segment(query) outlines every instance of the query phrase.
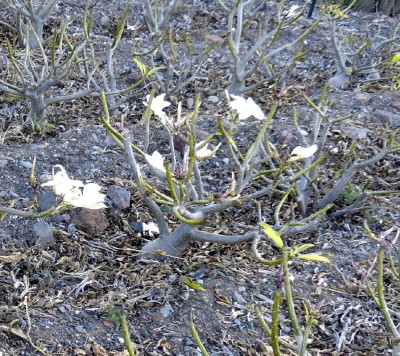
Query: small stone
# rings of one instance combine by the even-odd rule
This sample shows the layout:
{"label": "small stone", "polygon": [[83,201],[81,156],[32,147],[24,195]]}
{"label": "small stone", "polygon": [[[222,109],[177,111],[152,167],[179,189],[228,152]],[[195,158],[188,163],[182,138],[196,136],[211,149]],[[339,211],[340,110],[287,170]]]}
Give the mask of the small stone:
{"label": "small stone", "polygon": [[33,233],[36,239],[36,243],[45,248],[53,246],[56,244],[56,239],[54,238],[53,231],[51,225],[44,221],[39,221],[34,224],[33,229]]}
{"label": "small stone", "polygon": [[81,325],[77,325],[75,329],[76,329],[77,332],[82,333],[83,331],[83,327]]}
{"label": "small stone", "polygon": [[56,204],[56,198],[53,192],[51,191],[47,191],[38,194],[37,199],[38,208],[38,212],[42,212],[47,210],[55,206]]}
{"label": "small stone", "polygon": [[103,26],[108,26],[110,23],[110,19],[107,15],[103,14],[103,15],[100,19],[100,24]]}
{"label": "small stone", "polygon": [[194,99],[192,98],[188,98],[187,101],[187,107],[190,111],[193,107],[194,105]]}
{"label": "small stone", "polygon": [[134,232],[139,233],[142,235],[143,235],[143,222],[137,221],[135,221],[131,223],[130,226]]}
{"label": "small stone", "polygon": [[32,205],[32,201],[28,198],[22,198],[21,203],[22,201],[22,206],[25,208],[27,208],[31,206]]}
{"label": "small stone", "polygon": [[105,230],[108,226],[108,222],[105,216],[103,209],[94,210],[92,209],[83,208],[76,212],[72,218],[72,222],[76,227],[77,229],[82,231],[90,235],[94,235],[99,234]]}
{"label": "small stone", "polygon": [[130,200],[131,196],[130,192],[123,188],[115,185],[111,185],[107,190],[107,195],[111,200],[114,206],[118,209],[122,209],[129,208],[130,206]]}
{"label": "small stone", "polygon": [[376,118],[385,123],[390,125],[393,129],[396,129],[400,127],[400,115],[398,114],[393,113],[389,111],[383,110],[376,110],[373,114]]}
{"label": "small stone", "polygon": [[363,93],[359,92],[361,93],[357,93],[354,98],[359,102],[362,103],[368,103],[371,99],[371,95],[368,93]]}
{"label": "small stone", "polygon": [[236,291],[234,292],[233,293],[233,299],[238,303],[242,305],[246,304],[246,300],[243,298],[241,294]]}
{"label": "small stone", "polygon": [[340,73],[336,75],[328,80],[328,85],[331,87],[335,88],[340,89],[346,86],[349,82],[349,76],[345,73]]}
{"label": "small stone", "polygon": [[214,103],[218,103],[219,101],[219,100],[218,96],[209,96],[207,99],[208,102]]}
{"label": "small stone", "polygon": [[173,310],[170,304],[168,304],[164,305],[164,306],[160,308],[160,312],[163,317],[166,318],[170,315]]}
{"label": "small stone", "polygon": [[140,327],[139,330],[140,335],[145,339],[149,337],[150,335],[148,330],[143,327]]}
{"label": "small stone", "polygon": [[376,70],[371,72],[366,76],[367,81],[368,80],[377,80],[381,78],[380,74]]}
{"label": "small stone", "polygon": [[206,271],[205,269],[197,269],[196,271],[189,273],[190,277],[195,278],[200,278],[204,276]]}
{"label": "small stone", "polygon": [[39,180],[40,183],[45,183],[51,181],[53,178],[54,177],[50,174],[44,174],[40,175],[38,180]]}
{"label": "small stone", "polygon": [[24,168],[31,169],[33,166],[32,162],[26,161],[20,161],[18,162],[19,166],[20,166]]}

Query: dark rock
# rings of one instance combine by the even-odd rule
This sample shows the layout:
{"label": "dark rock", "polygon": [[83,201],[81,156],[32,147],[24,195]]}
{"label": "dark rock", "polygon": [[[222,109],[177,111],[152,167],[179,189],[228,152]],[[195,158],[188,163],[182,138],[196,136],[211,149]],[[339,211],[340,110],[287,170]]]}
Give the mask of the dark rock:
{"label": "dark rock", "polygon": [[137,221],[130,223],[130,226],[134,232],[141,233],[139,234],[143,235],[143,223],[138,221]]}
{"label": "dark rock", "polygon": [[38,194],[37,199],[38,208],[38,212],[42,212],[47,210],[55,206],[56,204],[56,198],[53,192],[51,191],[47,191]]}
{"label": "dark rock", "polygon": [[375,118],[391,126],[391,128],[396,129],[400,127],[400,115],[389,111],[383,110],[377,110],[373,113],[375,117]]}
{"label": "dark rock", "polygon": [[129,208],[130,206],[130,200],[131,196],[130,192],[123,188],[115,185],[111,185],[107,190],[107,195],[111,200],[113,204],[116,208],[121,209]]}
{"label": "dark rock", "polygon": [[108,222],[105,216],[103,209],[96,210],[84,208],[74,213],[74,215],[72,218],[72,222],[76,227],[77,229],[82,231],[90,235],[98,234],[104,231],[108,226]]}

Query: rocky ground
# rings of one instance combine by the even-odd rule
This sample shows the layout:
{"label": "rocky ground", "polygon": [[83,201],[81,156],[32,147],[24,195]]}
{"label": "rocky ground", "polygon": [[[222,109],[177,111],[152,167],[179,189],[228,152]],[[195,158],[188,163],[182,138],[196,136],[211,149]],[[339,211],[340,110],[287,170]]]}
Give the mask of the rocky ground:
{"label": "rocky ground", "polygon": [[[50,133],[31,133],[22,126],[28,111],[25,101],[5,96],[0,91],[0,205],[29,210],[36,200],[43,211],[55,201],[49,190],[37,189],[29,181],[34,157],[37,163],[36,176],[39,181],[50,174],[54,165],[61,164],[74,179],[98,183],[109,196],[109,208],[93,213],[79,209],[39,220],[6,215],[0,218],[0,355],[126,355],[121,327],[115,316],[119,313],[126,316],[135,349],[139,355],[201,355],[190,332],[189,321],[193,321],[208,352],[212,355],[271,355],[270,341],[262,329],[255,313],[256,305],[269,323],[277,268],[257,264],[247,243],[234,247],[195,243],[181,257],[162,260],[139,260],[140,248],[150,238],[131,228],[131,222],[151,223],[153,219],[131,182],[131,174],[123,151],[110,143],[98,118],[104,114],[97,98],[87,98],[54,106],[49,111],[49,122],[55,126]],[[291,269],[294,278],[293,291],[298,313],[303,315],[302,301],[309,300],[312,305],[322,304],[318,322],[311,331],[308,349],[311,355],[392,355],[393,340],[382,315],[367,291],[365,278],[376,256],[377,246],[369,240],[363,229],[364,218],[377,234],[399,224],[399,194],[387,196],[371,196],[367,203],[368,210],[335,219],[329,216],[315,231],[290,237],[288,244],[313,243],[316,250],[332,260],[331,265],[293,262]],[[356,140],[359,148],[366,150],[382,143],[383,139],[400,126],[400,95],[394,80],[366,81],[362,78],[339,88],[329,88],[327,97],[332,103],[327,112],[332,118],[352,114],[350,119],[334,127],[329,140],[328,152],[342,152]],[[280,149],[291,148],[284,136],[291,134],[291,107],[296,106],[303,128],[310,129],[315,115],[299,94],[305,93],[316,101],[325,83],[336,74],[337,68],[334,51],[329,44],[328,22],[324,20],[302,45],[306,55],[285,82],[287,93],[271,126],[271,135]],[[216,130],[215,113],[227,107],[222,94],[228,84],[230,61],[226,44],[220,43],[202,67],[196,80],[170,98],[173,103],[183,100],[185,110],[197,92],[203,97],[199,126],[210,133]],[[227,18],[217,5],[210,1],[195,1],[181,7],[171,22],[178,36],[186,28],[194,40],[194,47],[201,45],[204,34],[223,42]],[[341,40],[352,38],[355,42],[367,32],[375,40],[391,37],[399,20],[384,15],[354,12],[337,22]],[[371,190],[399,190],[399,157],[393,155],[359,173],[355,179],[354,192],[367,181]],[[137,8],[128,15],[128,26],[116,55],[118,71],[129,74],[123,79],[129,84],[134,74],[131,68],[133,38],[144,41],[147,35]],[[151,91],[147,85],[121,107],[121,113],[111,120],[116,125],[125,117],[124,126],[131,130],[134,143],[141,145],[144,131],[140,123],[143,97]],[[248,205],[210,221],[210,229],[246,231],[256,226],[258,217],[254,206]],[[112,8],[104,1],[98,1],[94,7],[94,30],[100,39],[114,32],[126,4],[120,0]],[[399,282],[388,272],[385,284],[388,304],[397,325],[400,321]],[[222,154],[207,163],[208,184],[218,186],[228,173],[221,162]],[[246,95],[253,97],[267,113],[274,87],[268,84]],[[244,148],[257,130],[256,122],[245,121],[238,128],[238,143]],[[82,13],[82,6],[71,1],[62,3],[55,12],[68,18]],[[294,344],[293,330],[283,307],[280,322],[281,337]],[[166,137],[154,130],[150,152],[164,146]],[[270,223],[273,204],[262,199],[264,219]],[[351,189],[336,203],[335,210],[353,201]],[[273,258],[276,253],[266,241],[259,246],[264,255]],[[204,290],[189,288],[181,277],[188,277],[202,286]],[[311,23],[304,18],[295,30],[300,31]],[[245,41],[251,41],[255,27],[251,25]],[[327,178],[339,158],[327,167]],[[288,31],[283,39],[289,41],[295,34]],[[277,62],[286,60],[291,53],[285,53]],[[367,279],[374,285],[374,271]],[[399,47],[398,38],[393,45]]]}

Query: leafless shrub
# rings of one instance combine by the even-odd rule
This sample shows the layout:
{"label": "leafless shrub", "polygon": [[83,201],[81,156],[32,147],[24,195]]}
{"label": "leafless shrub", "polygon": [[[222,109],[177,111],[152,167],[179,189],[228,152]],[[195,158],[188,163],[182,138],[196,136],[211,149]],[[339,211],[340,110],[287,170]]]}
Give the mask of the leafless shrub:
{"label": "leafless shrub", "polygon": [[400,25],[392,29],[386,29],[378,25],[367,26],[362,34],[357,34],[345,33],[337,28],[336,24],[341,17],[341,13],[335,14],[327,15],[330,24],[332,45],[335,51],[338,68],[337,74],[329,80],[329,84],[333,87],[341,88],[347,84],[368,80],[389,79],[387,78],[382,78],[382,73],[387,69],[391,56],[390,54],[396,49],[396,43],[399,39],[398,33]]}
{"label": "leafless shrub", "polygon": [[[23,98],[28,100],[30,104],[30,111],[27,123],[35,129],[43,129],[47,124],[46,109],[53,104],[78,99],[92,92],[88,82],[83,78],[74,78],[78,83],[80,79],[84,80],[82,84],[66,86],[65,82],[73,70],[85,61],[81,56],[87,43],[84,38],[79,44],[73,44],[69,39],[66,33],[66,26],[62,24],[59,32],[55,32],[50,46],[44,46],[38,41],[38,49],[31,49],[30,46],[29,36],[25,49],[18,51],[8,42],[9,67],[11,65],[14,72],[14,77],[7,80],[0,79],[0,90]],[[32,28],[30,33],[37,37],[35,32]]]}
{"label": "leafless shrub", "polygon": [[155,75],[160,91],[170,95],[179,92],[195,79],[208,57],[210,52],[218,43],[209,43],[205,40],[204,44],[201,49],[195,49],[188,34],[186,32],[181,35],[181,41],[184,45],[180,44],[180,50],[176,42],[174,31],[171,25],[171,19],[178,7],[182,4],[182,0],[174,0],[167,4],[162,5],[162,1],[151,2],[150,0],[144,0],[141,4],[147,29],[149,33],[149,37],[153,39],[154,47],[150,49],[145,50],[141,44],[137,42],[137,56],[147,62],[150,68],[164,66],[164,70],[158,71]]}
{"label": "leafless shrub", "polygon": [[59,0],[45,0],[41,1],[33,0],[24,1],[20,0],[2,0],[0,3],[0,8],[2,12],[0,15],[0,23],[6,26],[17,33],[20,47],[22,48],[28,45],[30,49],[35,49],[39,47],[39,44],[44,44],[43,31],[43,27],[46,21],[49,17],[56,6]]}
{"label": "leafless shrub", "polygon": [[285,59],[285,65],[279,58],[283,53],[293,49],[296,45],[302,42],[315,28],[322,18],[322,15],[299,35],[288,42],[281,40],[281,34],[293,31],[303,16],[302,11],[295,11],[294,6],[288,11],[283,11],[286,1],[282,1],[273,9],[268,9],[268,15],[258,20],[259,24],[258,36],[247,48],[242,40],[245,29],[245,25],[259,9],[259,2],[255,0],[223,2],[219,0],[219,2],[228,15],[227,27],[229,48],[233,61],[233,66],[230,83],[227,89],[231,94],[240,94],[257,88],[267,82],[280,82],[284,85],[300,55],[299,51],[292,51],[289,56],[289,60]]}
{"label": "leafless shrub", "polygon": [[[377,150],[367,158],[361,158],[365,153],[357,152],[356,145],[352,144],[336,181],[325,181],[319,186],[318,179],[324,175],[325,148],[332,125],[347,118],[330,119],[326,113],[328,107],[322,95],[318,105],[305,96],[306,102],[315,110],[316,114],[312,134],[308,138],[300,128],[295,110],[294,119],[299,141],[303,144],[294,149],[291,154],[280,152],[271,142],[267,133],[269,124],[277,109],[277,104],[273,104],[267,117],[251,99],[244,99],[234,95],[231,107],[239,112],[239,120],[253,116],[262,122],[257,135],[245,151],[240,151],[236,142],[234,126],[237,119],[235,115],[230,117],[230,124],[225,124],[222,116],[218,125],[219,131],[211,135],[203,142],[196,143],[196,121],[200,106],[199,97],[195,103],[194,112],[184,116],[179,109],[177,118],[170,118],[162,110],[169,105],[162,95],[153,99],[151,107],[169,136],[170,150],[165,156],[171,157],[168,161],[157,151],[150,155],[130,143],[129,139],[122,136],[104,120],[103,122],[120,144],[124,143],[136,187],[141,194],[145,203],[153,214],[159,227],[160,237],[146,244],[142,252],[162,250],[169,255],[179,255],[190,241],[204,241],[228,244],[235,244],[250,240],[257,236],[257,229],[237,235],[224,235],[201,230],[200,227],[206,227],[210,216],[247,204],[258,204],[259,220],[263,220],[262,207],[263,198],[274,202],[275,210],[273,216],[266,219],[274,221],[272,225],[282,236],[315,228],[320,218],[328,211],[358,171],[377,162],[385,156],[400,150],[400,146],[395,140],[396,134],[389,138],[385,146]],[[215,191],[205,189],[204,179],[207,172],[202,169],[202,161],[216,154],[219,145],[213,150],[206,147],[215,137],[223,137],[226,146],[224,154],[230,163],[231,178]],[[188,133],[188,143],[182,160],[176,157],[173,138],[184,128]],[[158,205],[170,206],[177,223],[176,227],[170,232],[164,214]],[[145,160],[152,176],[157,178],[157,185],[143,175],[132,147],[141,159]],[[221,156],[218,157],[219,166],[223,165]],[[283,213],[285,206],[290,212]],[[158,186],[164,187],[160,192]]]}

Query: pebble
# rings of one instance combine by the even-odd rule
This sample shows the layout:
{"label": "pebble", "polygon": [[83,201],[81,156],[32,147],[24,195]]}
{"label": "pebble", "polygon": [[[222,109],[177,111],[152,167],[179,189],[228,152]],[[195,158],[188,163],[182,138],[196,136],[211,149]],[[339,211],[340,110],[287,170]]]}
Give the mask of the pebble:
{"label": "pebble", "polygon": [[233,294],[233,299],[237,301],[238,303],[243,305],[246,304],[246,301],[241,294],[236,291],[234,291]]}
{"label": "pebble", "polygon": [[361,103],[368,103],[371,99],[371,95],[368,93],[363,93],[359,92],[361,93],[357,93],[354,98]]}
{"label": "pebble", "polygon": [[139,330],[140,335],[145,339],[149,337],[150,335],[148,331],[148,330],[143,327],[140,327]]}
{"label": "pebble", "polygon": [[76,327],[76,331],[80,333],[84,332],[83,331],[83,327],[81,325],[77,325]]}
{"label": "pebble", "polygon": [[56,239],[54,238],[52,226],[46,222],[44,221],[37,221],[33,226],[33,233],[36,239],[36,243],[44,248],[50,247],[55,245],[56,243]]}
{"label": "pebble", "polygon": [[328,85],[331,87],[335,88],[340,89],[344,87],[348,84],[349,80],[349,78],[347,74],[343,73],[340,73],[336,75],[328,80]]}
{"label": "pebble", "polygon": [[194,99],[192,98],[188,98],[187,101],[187,107],[190,111],[193,107],[194,105]]}
{"label": "pebble", "polygon": [[207,99],[208,102],[214,103],[218,103],[219,101],[219,100],[218,96],[209,96]]}
{"label": "pebble", "polygon": [[100,24],[103,26],[108,26],[110,23],[110,18],[108,16],[103,14],[103,15],[100,19]]}
{"label": "pebble", "polygon": [[109,187],[107,191],[107,195],[111,200],[113,204],[117,209],[122,209],[120,210],[131,207],[130,206],[130,200],[131,196],[130,192],[123,188],[116,185],[113,185]]}
{"label": "pebble", "polygon": [[377,119],[382,121],[383,122],[390,125],[393,129],[396,129],[400,127],[400,115],[398,114],[393,113],[389,111],[383,110],[376,110],[373,114]]}
{"label": "pebble", "polygon": [[20,161],[18,162],[19,166],[20,166],[24,168],[31,169],[33,166],[32,162],[26,161]]}
{"label": "pebble", "polygon": [[53,192],[51,191],[46,191],[48,192],[43,192],[38,194],[37,199],[38,208],[38,212],[42,212],[47,210],[55,206],[56,204],[56,198]]}
{"label": "pebble", "polygon": [[160,312],[163,317],[166,318],[170,315],[173,310],[170,304],[168,304],[164,305],[164,306],[160,308]]}

